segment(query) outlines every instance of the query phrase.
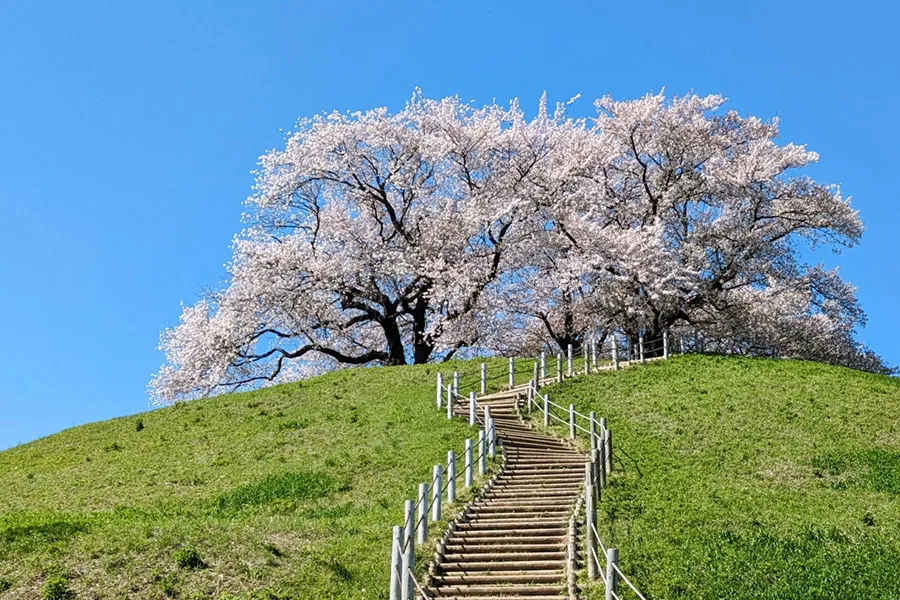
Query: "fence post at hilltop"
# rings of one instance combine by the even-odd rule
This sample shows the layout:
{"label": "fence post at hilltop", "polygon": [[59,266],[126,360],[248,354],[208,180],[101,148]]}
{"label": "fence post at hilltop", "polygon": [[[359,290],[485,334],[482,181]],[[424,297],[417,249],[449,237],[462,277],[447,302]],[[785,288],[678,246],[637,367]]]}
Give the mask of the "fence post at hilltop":
{"label": "fence post at hilltop", "polygon": [[548,427],[550,423],[549,412],[549,394],[545,394],[544,397],[543,415],[544,417],[544,427]]}
{"label": "fence post at hilltop", "polygon": [[681,354],[685,354],[685,345],[684,336],[683,334],[679,336],[680,352]]}
{"label": "fence post at hilltop", "polygon": [[458,370],[454,370],[453,377],[453,388],[454,394],[458,396],[459,392],[459,375]]}
{"label": "fence post at hilltop", "polygon": [[591,371],[595,371],[597,367],[597,344],[595,339],[592,339],[591,346]]}
{"label": "fence post at hilltop", "polygon": [[534,384],[535,390],[538,389],[539,383],[538,384],[539,378],[539,366],[537,361],[535,361],[533,369],[533,377],[532,377]]}
{"label": "fence post at hilltop", "polygon": [[509,388],[511,389],[515,387],[514,368],[514,357],[509,357]]}
{"label": "fence post at hilltop", "polygon": [[575,409],[574,404],[570,403],[569,408],[569,435],[570,439],[575,439],[576,433],[575,413]]}
{"label": "fence post at hilltop", "polygon": [[563,370],[562,366],[563,356],[562,351],[557,354],[557,382],[562,382],[563,378]]}
{"label": "fence post at hilltop", "polygon": [[483,396],[486,392],[486,363],[482,362],[480,366],[480,392]]}
{"label": "fence post at hilltop", "polygon": [[469,401],[469,425],[473,427],[476,423],[476,404],[475,391],[470,392]]}
{"label": "fence post at hilltop", "polygon": [[454,503],[456,499],[456,460],[455,451],[449,449],[448,453],[447,464],[447,504],[449,505]]}
{"label": "fence post at hilltop", "polygon": [[618,550],[614,548],[607,549],[606,564],[606,581],[605,600],[615,600],[618,596],[618,575],[616,568],[618,561]]}
{"label": "fence post at hilltop", "polygon": [[486,472],[487,446],[486,433],[484,429],[480,429],[478,435],[479,457],[479,475],[484,475]]}
{"label": "fence post at hilltop", "polygon": [[401,574],[401,552],[400,548],[401,544],[402,528],[399,526],[394,526],[392,532],[391,565],[389,595],[390,600],[401,600],[401,583],[402,579]]}
{"label": "fence post at hilltop", "polygon": [[541,385],[543,385],[542,381],[543,382],[546,378],[546,354],[543,350],[540,354],[540,377]]}
{"label": "fence post at hilltop", "polygon": [[488,405],[485,412],[485,424],[487,428],[488,455],[490,458],[494,458],[496,454],[496,433],[494,421],[490,413],[490,408]]}
{"label": "fence post at hilltop", "polygon": [[529,381],[527,389],[527,403],[528,413],[531,413],[534,400],[534,394],[536,383],[534,379]]}
{"label": "fence post at hilltop", "polygon": [[615,334],[611,335],[612,353],[612,359],[614,371],[619,369],[618,351],[617,348],[617,342]]}
{"label": "fence post at hilltop", "polygon": [[440,521],[442,516],[442,504],[443,482],[443,467],[440,465],[434,465],[433,470],[432,495],[432,511],[431,520],[434,522]]}
{"label": "fence post at hilltop", "polygon": [[668,336],[668,332],[664,330],[663,335],[663,359],[669,359]]}
{"label": "fence post at hilltop", "polygon": [[567,374],[566,372],[567,377],[571,377],[573,374],[573,348],[572,344],[568,344],[567,347]]}
{"label": "fence post at hilltop", "polygon": [[427,522],[428,500],[428,483],[420,483],[418,490],[417,515],[417,524],[416,528],[417,536],[417,542],[421,544],[424,543],[427,537]]}
{"label": "fence post at hilltop", "polygon": [[639,359],[641,363],[645,363],[644,344],[644,340],[643,335],[639,335]]}
{"label": "fence post at hilltop", "polygon": [[587,564],[589,581],[597,580],[597,565],[594,557],[596,554],[596,541],[594,531],[595,528],[594,521],[596,513],[594,505],[593,482],[592,464],[588,461],[585,465],[585,482],[584,486],[585,508],[585,539],[586,543],[585,554],[585,560]]}
{"label": "fence post at hilltop", "polygon": [[404,512],[406,516],[405,525],[404,544],[401,562],[401,598],[404,600],[410,600],[413,596],[413,582],[412,577],[409,573],[415,568],[415,511],[412,500],[406,500],[404,508]]}
{"label": "fence post at hilltop", "polygon": [[436,397],[437,407],[438,409],[442,408],[443,382],[443,377],[441,372],[437,373]]}

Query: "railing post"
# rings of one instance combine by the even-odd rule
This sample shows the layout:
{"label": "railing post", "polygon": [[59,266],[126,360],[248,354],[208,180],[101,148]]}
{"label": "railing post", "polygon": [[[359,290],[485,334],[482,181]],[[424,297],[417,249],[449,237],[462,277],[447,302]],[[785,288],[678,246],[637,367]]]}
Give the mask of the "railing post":
{"label": "railing post", "polygon": [[465,446],[465,486],[467,489],[472,487],[473,483],[474,455],[473,457],[473,443],[472,439],[466,439]]}
{"label": "railing post", "polygon": [[585,465],[585,482],[584,486],[585,506],[585,539],[586,543],[585,554],[585,559],[588,569],[588,576],[591,581],[596,580],[598,575],[597,566],[595,558],[597,545],[594,530],[595,526],[593,522],[596,513],[594,505],[593,482],[592,464],[588,461]]}
{"label": "railing post", "polygon": [[469,425],[473,427],[476,423],[476,404],[475,391],[470,392],[469,401]]}
{"label": "railing post", "polygon": [[480,392],[483,396],[486,392],[486,363],[482,362],[480,366]]}
{"label": "railing post", "polygon": [[528,412],[531,413],[532,411],[532,407],[534,399],[534,391],[536,383],[534,379],[529,381],[527,389],[527,404]]}
{"label": "railing post", "polygon": [[479,475],[484,475],[486,472],[487,450],[487,442],[485,429],[480,429],[478,435],[479,457]]}
{"label": "railing post", "polygon": [[606,468],[606,474],[611,476],[612,462],[612,455],[613,451],[611,430],[606,429],[604,435],[606,451],[605,450]]}
{"label": "railing post", "polygon": [[590,444],[591,450],[596,450],[598,446],[597,439],[596,428],[597,423],[596,420],[596,414],[594,410],[589,413],[589,422],[590,440]]}
{"label": "railing post", "polygon": [[456,460],[455,451],[449,449],[447,460],[447,504],[449,505],[454,503],[456,498]]}
{"label": "railing post", "polygon": [[573,348],[572,344],[568,344],[567,349],[567,377],[571,377],[573,374]]}
{"label": "railing post", "polygon": [[454,370],[453,377],[453,388],[454,394],[458,396],[459,394],[459,375],[458,370]]}
{"label": "railing post", "polygon": [[612,352],[612,357],[614,371],[619,369],[619,362],[618,355],[617,342],[615,334],[611,334]]}
{"label": "railing post", "polygon": [[532,370],[531,379],[534,380],[534,389],[538,389],[538,380],[539,382],[538,375],[538,361],[534,361],[534,369]]}
{"label": "railing post", "polygon": [[454,405],[454,401],[453,396],[448,388],[447,395],[447,400],[446,404],[447,414],[447,419],[452,419],[453,417]]}
{"label": "railing post", "polygon": [[490,406],[485,406],[485,424],[487,428],[488,455],[490,458],[494,458],[496,453],[496,432],[493,418],[491,417]]}
{"label": "railing post", "polygon": [[618,561],[618,550],[614,548],[607,549],[606,564],[607,570],[605,600],[613,600],[618,597],[618,575],[616,568]]}
{"label": "railing post", "polygon": [[412,577],[408,574],[415,568],[415,511],[412,500],[406,500],[404,510],[406,517],[405,523],[406,527],[404,538],[404,545],[401,563],[401,600],[411,600],[414,594]]}
{"label": "railing post", "polygon": [[563,367],[562,369],[563,355],[560,351],[557,355],[557,381],[562,383],[563,377]]}
{"label": "railing post", "polygon": [[605,455],[605,442],[598,445],[598,449],[595,451],[596,455],[596,469],[598,490],[606,487]]}
{"label": "railing post", "polygon": [[570,439],[575,439],[576,435],[575,418],[575,409],[574,404],[570,403],[569,408],[569,435]]}
{"label": "railing post", "polygon": [[644,340],[643,335],[639,335],[639,358],[641,363],[645,363],[644,344]]}
{"label": "railing post", "polygon": [[442,504],[443,482],[443,467],[440,465],[434,465],[433,470],[432,495],[432,511],[431,520],[434,522],[440,521],[442,516]]}
{"label": "railing post", "polygon": [[392,532],[391,566],[390,577],[390,585],[389,600],[401,600],[401,584],[402,580],[401,573],[401,548],[402,527],[398,526],[394,526]]}
{"label": "railing post", "polygon": [[427,483],[420,483],[418,490],[417,519],[417,525],[416,529],[417,533],[417,542],[421,544],[424,543],[427,537],[428,485]]}
{"label": "railing post", "polygon": [[546,378],[546,354],[543,350],[540,354],[540,377],[541,385],[543,385],[543,382]]}
{"label": "railing post", "polygon": [[587,346],[583,346],[582,349],[584,369],[584,373],[586,376],[590,372],[589,368],[588,357],[588,350]]}
{"label": "railing post", "polygon": [[515,386],[514,369],[514,357],[509,357],[508,364],[509,362],[508,368],[508,372],[509,388],[511,389]]}
{"label": "railing post", "polygon": [[437,408],[441,409],[443,405],[442,403],[443,389],[443,377],[441,372],[437,372],[437,377],[436,396]]}
{"label": "railing post", "polygon": [[681,354],[685,354],[685,342],[684,335],[680,335],[679,338],[680,348],[680,352]]}
{"label": "railing post", "polygon": [[668,336],[668,332],[663,330],[663,359],[669,359]]}
{"label": "railing post", "polygon": [[544,394],[544,404],[543,408],[544,424],[545,427],[549,427],[550,422],[549,413],[549,394]]}
{"label": "railing post", "polygon": [[600,466],[600,453],[598,449],[591,450],[591,458],[592,474],[594,478],[594,489],[595,497],[599,500],[602,488],[605,483],[605,477],[601,477],[602,469]]}
{"label": "railing post", "polygon": [[597,344],[595,339],[592,339],[591,344],[591,371],[596,371],[597,365]]}

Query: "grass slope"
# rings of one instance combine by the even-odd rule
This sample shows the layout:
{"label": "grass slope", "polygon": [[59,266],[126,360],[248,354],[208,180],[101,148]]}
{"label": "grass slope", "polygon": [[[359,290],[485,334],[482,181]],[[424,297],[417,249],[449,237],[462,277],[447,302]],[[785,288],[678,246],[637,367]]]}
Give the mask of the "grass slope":
{"label": "grass slope", "polygon": [[430,477],[432,464],[442,463],[451,447],[461,456],[465,439],[473,434],[461,420],[448,421],[434,406],[434,366],[346,370],[304,382],[181,404],[136,416],[82,426],[0,453],[0,596],[3,600],[45,598],[382,598],[386,594],[391,525],[400,523],[403,499],[414,497],[416,483]]}
{"label": "grass slope", "polygon": [[[900,599],[900,380],[807,362],[726,357],[687,356],[623,371],[570,380],[549,390],[556,403],[575,403],[580,412],[594,410],[610,419],[618,471],[600,504],[601,536],[605,543],[618,547],[624,571],[650,599]],[[586,597],[603,598],[602,590],[596,587]]]}

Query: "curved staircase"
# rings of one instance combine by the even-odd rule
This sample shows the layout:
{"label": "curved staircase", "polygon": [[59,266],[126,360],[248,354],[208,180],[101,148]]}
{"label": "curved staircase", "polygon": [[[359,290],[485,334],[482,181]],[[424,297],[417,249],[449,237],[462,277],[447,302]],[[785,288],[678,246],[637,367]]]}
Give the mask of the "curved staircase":
{"label": "curved staircase", "polygon": [[[585,459],[583,455],[550,436],[534,431],[520,421],[517,408],[524,394],[524,387],[478,398],[479,407],[490,406],[498,439],[505,451],[505,464],[490,489],[467,508],[438,547],[435,559],[430,568],[429,594],[434,598],[468,600],[556,600],[569,597],[567,562],[569,558],[570,520],[583,487]],[[466,414],[468,406],[455,408],[461,414]]]}

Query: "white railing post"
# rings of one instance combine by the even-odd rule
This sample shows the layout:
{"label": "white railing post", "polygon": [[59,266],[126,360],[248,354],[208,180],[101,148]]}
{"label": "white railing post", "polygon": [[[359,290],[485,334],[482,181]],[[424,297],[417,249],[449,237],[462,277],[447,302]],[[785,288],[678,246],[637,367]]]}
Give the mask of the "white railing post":
{"label": "white railing post", "polygon": [[679,336],[680,350],[680,354],[685,354],[685,341],[684,336],[683,334]]}
{"label": "white railing post", "polygon": [[574,439],[576,437],[575,416],[575,409],[574,404],[570,403],[569,408],[569,435],[570,439]]}
{"label": "white railing post", "polygon": [[486,392],[486,363],[482,362],[480,366],[480,392],[483,396]]}
{"label": "white railing post", "polygon": [[595,526],[594,523],[596,513],[594,505],[594,497],[593,490],[594,486],[593,477],[593,471],[591,463],[587,462],[585,465],[585,483],[584,487],[585,507],[585,539],[586,543],[585,554],[585,560],[587,563],[589,580],[596,580],[598,575],[597,566],[595,558],[597,547],[594,531]]}
{"label": "white railing post", "polygon": [[447,460],[447,504],[449,505],[454,503],[456,498],[456,460],[455,451],[449,449]]}
{"label": "white railing post", "polygon": [[618,575],[616,568],[618,561],[618,550],[615,548],[608,548],[606,555],[606,581],[605,600],[615,600],[618,596]]}
{"label": "white railing post", "polygon": [[453,395],[448,386],[446,408],[447,412],[447,419],[453,419],[454,404],[455,404]]}
{"label": "white railing post", "polygon": [[490,407],[489,405],[484,407],[484,419],[487,430],[488,456],[491,458],[495,458],[496,447],[496,435],[494,421],[491,415]]}
{"label": "white railing post", "polygon": [[591,344],[591,371],[596,371],[597,365],[597,346],[596,339],[592,339]]}
{"label": "white railing post", "polygon": [[643,335],[639,335],[639,358],[641,363],[645,363],[644,344],[644,340]]}
{"label": "white railing post", "polygon": [[478,456],[479,464],[479,475],[483,475],[486,473],[487,451],[487,442],[485,429],[480,429],[478,435],[479,457]]}
{"label": "white railing post", "polygon": [[531,413],[534,399],[534,391],[536,383],[534,379],[529,381],[527,389],[527,408],[529,413]]}
{"label": "white railing post", "polygon": [[590,447],[592,451],[597,449],[598,445],[597,440],[596,415],[595,411],[591,411],[589,415]]}
{"label": "white railing post", "polygon": [[669,359],[668,336],[668,332],[663,330],[663,359]]}
{"label": "white railing post", "polygon": [[454,370],[453,377],[453,391],[456,396],[460,395],[459,394],[459,375],[458,370]]}
{"label": "white railing post", "polygon": [[541,385],[543,385],[543,382],[546,378],[546,354],[543,350],[540,354],[540,377]]}
{"label": "white railing post", "polygon": [[470,392],[469,401],[469,425],[473,427],[476,423],[476,410],[477,406],[476,402],[475,393],[474,391]]}
{"label": "white railing post", "polygon": [[508,370],[508,374],[509,388],[511,389],[515,387],[514,368],[514,358],[509,356],[508,365],[509,363]]}
{"label": "white railing post", "polygon": [[427,483],[420,483],[418,490],[417,517],[417,542],[420,544],[424,543],[427,537],[428,485]]}
{"label": "white railing post", "polygon": [[611,475],[612,463],[612,453],[613,451],[611,430],[605,428],[604,432],[605,452],[605,459],[606,463],[605,468],[607,475]]}
{"label": "white railing post", "polygon": [[465,448],[465,486],[467,489],[472,487],[473,483],[474,456],[473,455],[473,439],[466,439]]}
{"label": "white railing post", "polygon": [[442,373],[438,372],[437,375],[437,385],[436,396],[437,408],[441,409],[443,405],[442,403],[443,389],[443,378]]}
{"label": "white railing post", "polygon": [[432,513],[431,518],[432,522],[440,521],[442,516],[442,504],[443,482],[443,467],[440,465],[434,465],[433,470],[432,493]]}
{"label": "white railing post", "polygon": [[567,349],[567,374],[566,372],[567,377],[571,377],[573,373],[573,348],[572,344],[568,344]]}
{"label": "white railing post", "polygon": [[595,496],[599,501],[602,487],[605,487],[605,477],[601,478],[602,469],[600,466],[600,453],[598,449],[591,450],[591,462]]}
{"label": "white railing post", "polygon": [[584,369],[584,374],[586,375],[590,373],[588,358],[588,350],[587,346],[583,346],[582,349]]}
{"label": "white railing post", "polygon": [[550,423],[549,410],[549,394],[545,394],[544,397],[543,415],[544,417],[544,427],[548,427]]}
{"label": "white railing post", "polygon": [[562,383],[563,377],[563,369],[562,365],[563,361],[563,353],[558,351],[557,356],[557,381]]}
{"label": "white railing post", "polygon": [[532,379],[534,383],[535,387],[535,389],[537,389],[539,385],[539,368],[538,361],[535,361],[533,369],[533,375]]}
{"label": "white railing post", "polygon": [[615,334],[611,334],[612,354],[612,359],[614,371],[619,369],[619,364],[617,344],[617,340]]}
{"label": "white railing post", "polygon": [[405,524],[404,545],[401,561],[401,596],[402,600],[411,600],[414,594],[412,576],[408,574],[415,569],[415,511],[412,500],[406,500],[404,508],[404,512],[406,516]]}
{"label": "white railing post", "polygon": [[401,549],[402,527],[398,526],[394,526],[392,532],[391,566],[390,577],[390,585],[389,600],[401,600],[401,581],[402,583],[401,571],[402,567],[401,562]]}

